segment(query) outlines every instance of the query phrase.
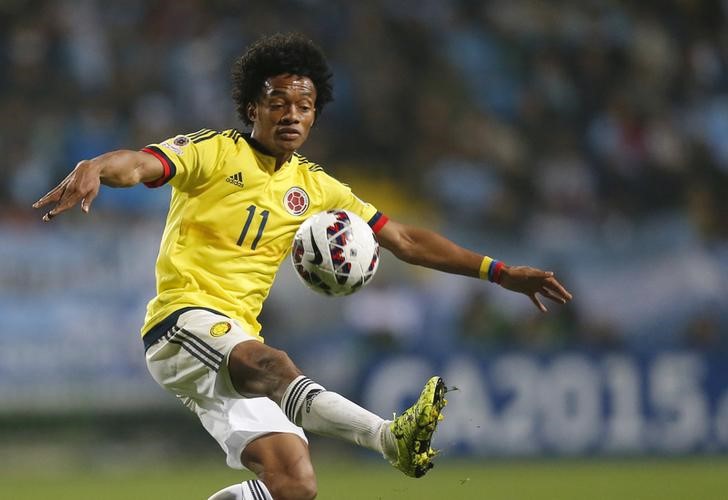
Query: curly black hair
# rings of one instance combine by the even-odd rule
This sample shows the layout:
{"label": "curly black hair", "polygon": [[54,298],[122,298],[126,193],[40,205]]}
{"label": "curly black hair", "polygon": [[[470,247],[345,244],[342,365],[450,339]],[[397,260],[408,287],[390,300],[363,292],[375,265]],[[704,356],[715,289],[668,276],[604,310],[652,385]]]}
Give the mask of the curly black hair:
{"label": "curly black hair", "polygon": [[296,33],[277,34],[261,38],[251,45],[247,50],[235,63],[232,70],[233,88],[233,97],[238,115],[245,125],[252,125],[247,112],[248,104],[257,101],[261,94],[265,80],[271,77],[284,74],[298,75],[310,78],[316,89],[317,98],[315,104],[317,117],[322,111],[326,104],[333,100],[332,74],[321,49],[303,35]]}

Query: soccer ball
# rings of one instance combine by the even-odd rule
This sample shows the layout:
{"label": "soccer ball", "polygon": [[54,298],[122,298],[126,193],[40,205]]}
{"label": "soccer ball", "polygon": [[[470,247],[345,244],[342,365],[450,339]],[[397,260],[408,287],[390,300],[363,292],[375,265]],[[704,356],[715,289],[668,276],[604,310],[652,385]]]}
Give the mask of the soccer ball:
{"label": "soccer ball", "polygon": [[379,245],[373,232],[366,222],[354,213],[344,210],[330,210],[310,216],[299,228],[293,240],[291,256],[293,266],[298,276],[308,287],[319,293],[336,296],[348,295],[355,292],[371,280],[377,270],[379,262]]}

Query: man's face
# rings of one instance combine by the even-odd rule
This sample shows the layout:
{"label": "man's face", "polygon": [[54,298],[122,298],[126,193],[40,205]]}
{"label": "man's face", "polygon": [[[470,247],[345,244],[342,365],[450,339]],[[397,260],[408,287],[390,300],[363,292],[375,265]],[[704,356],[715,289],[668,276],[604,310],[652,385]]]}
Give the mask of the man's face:
{"label": "man's face", "polygon": [[307,77],[286,74],[268,78],[264,83],[262,94],[257,102],[248,105],[248,116],[253,123],[252,137],[259,142],[275,156],[283,156],[290,155],[304,143],[314,122],[315,116],[316,89],[312,81]]}

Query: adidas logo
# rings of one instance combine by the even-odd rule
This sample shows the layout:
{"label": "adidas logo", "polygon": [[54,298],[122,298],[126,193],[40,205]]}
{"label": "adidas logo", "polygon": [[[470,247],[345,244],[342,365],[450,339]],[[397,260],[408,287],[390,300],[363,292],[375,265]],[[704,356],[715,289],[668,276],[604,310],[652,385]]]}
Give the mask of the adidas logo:
{"label": "adidas logo", "polygon": [[231,175],[226,178],[226,181],[239,187],[243,187],[243,177],[242,172],[238,172],[232,175]]}

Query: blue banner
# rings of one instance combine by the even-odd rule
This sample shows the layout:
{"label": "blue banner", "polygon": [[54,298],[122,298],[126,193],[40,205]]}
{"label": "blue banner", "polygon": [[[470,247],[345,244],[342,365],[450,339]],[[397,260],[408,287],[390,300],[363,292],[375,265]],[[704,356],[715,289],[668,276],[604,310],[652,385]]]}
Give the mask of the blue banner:
{"label": "blue banner", "polygon": [[655,353],[643,356],[626,353],[598,355],[573,352],[542,356],[513,352],[482,359],[469,354],[455,355],[436,361],[417,356],[393,357],[370,367],[361,391],[364,405],[381,415],[391,415],[393,408],[402,411],[416,398],[424,381],[433,374],[441,374],[450,388],[444,421],[438,430],[434,444],[450,455],[502,456],[612,454],[681,454],[699,452],[725,452],[728,448],[728,366],[723,358],[685,351]]}

